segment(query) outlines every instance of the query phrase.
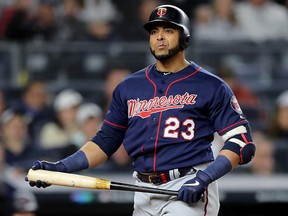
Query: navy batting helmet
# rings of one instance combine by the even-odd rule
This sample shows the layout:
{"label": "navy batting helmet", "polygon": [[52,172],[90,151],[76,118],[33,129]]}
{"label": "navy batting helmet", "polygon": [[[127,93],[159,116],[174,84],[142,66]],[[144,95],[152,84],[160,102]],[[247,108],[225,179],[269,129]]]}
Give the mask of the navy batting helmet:
{"label": "navy batting helmet", "polygon": [[150,15],[149,20],[145,25],[144,23],[144,29],[149,32],[151,31],[155,24],[155,23],[162,22],[166,22],[174,25],[178,27],[182,30],[179,43],[180,43],[180,47],[184,50],[184,49],[188,48],[189,44],[190,32],[190,21],[188,17],[185,13],[185,12],[178,8],[178,7],[171,5],[162,5],[155,8]]}

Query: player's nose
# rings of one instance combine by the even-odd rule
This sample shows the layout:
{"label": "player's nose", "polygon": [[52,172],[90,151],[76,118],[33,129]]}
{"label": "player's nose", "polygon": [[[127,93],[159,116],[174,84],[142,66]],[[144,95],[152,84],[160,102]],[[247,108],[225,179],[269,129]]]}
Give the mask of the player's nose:
{"label": "player's nose", "polygon": [[157,38],[156,36],[157,40],[163,40],[164,38],[163,31],[161,30],[159,30],[157,34]]}

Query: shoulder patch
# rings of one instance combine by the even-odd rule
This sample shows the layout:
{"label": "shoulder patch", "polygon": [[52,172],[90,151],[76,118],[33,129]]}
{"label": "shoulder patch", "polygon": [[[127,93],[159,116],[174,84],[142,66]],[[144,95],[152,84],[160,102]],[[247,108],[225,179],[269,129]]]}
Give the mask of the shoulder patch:
{"label": "shoulder patch", "polygon": [[243,114],[243,113],[239,104],[235,96],[236,95],[233,95],[230,100],[230,104],[233,109],[239,114]]}

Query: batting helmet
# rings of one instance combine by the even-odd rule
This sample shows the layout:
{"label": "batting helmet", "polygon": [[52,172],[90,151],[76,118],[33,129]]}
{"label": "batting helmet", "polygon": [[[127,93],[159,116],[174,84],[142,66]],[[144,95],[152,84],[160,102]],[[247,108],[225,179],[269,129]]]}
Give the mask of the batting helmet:
{"label": "batting helmet", "polygon": [[162,22],[166,22],[174,25],[178,27],[182,30],[181,33],[179,42],[180,46],[183,50],[187,48],[188,48],[189,44],[190,32],[190,21],[188,17],[185,13],[184,11],[177,7],[172,5],[162,5],[157,7],[152,11],[152,12],[149,17],[149,21],[145,24],[144,25],[144,29],[149,32],[150,32],[155,25],[155,23]]}

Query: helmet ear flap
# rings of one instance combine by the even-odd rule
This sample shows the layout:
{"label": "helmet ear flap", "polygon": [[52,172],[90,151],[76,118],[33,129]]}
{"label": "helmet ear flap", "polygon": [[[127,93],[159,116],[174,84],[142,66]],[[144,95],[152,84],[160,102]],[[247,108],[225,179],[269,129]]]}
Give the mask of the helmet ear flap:
{"label": "helmet ear flap", "polygon": [[185,34],[183,32],[180,34],[179,41],[179,45],[182,50],[184,50],[188,48],[189,46],[189,42],[190,36]]}

